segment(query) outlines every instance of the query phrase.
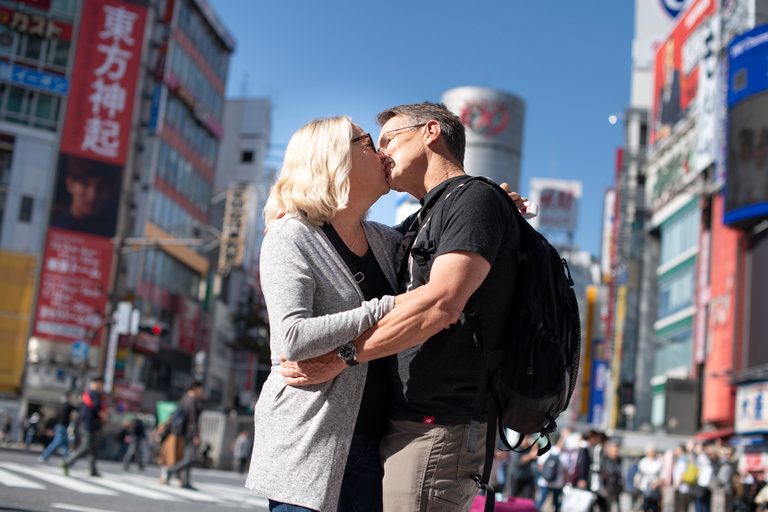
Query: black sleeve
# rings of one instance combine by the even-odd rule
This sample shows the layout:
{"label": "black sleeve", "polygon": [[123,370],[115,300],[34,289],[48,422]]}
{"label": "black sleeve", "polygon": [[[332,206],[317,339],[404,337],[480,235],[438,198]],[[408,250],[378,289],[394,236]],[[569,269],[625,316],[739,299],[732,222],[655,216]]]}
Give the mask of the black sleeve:
{"label": "black sleeve", "polygon": [[440,239],[435,256],[456,251],[471,251],[479,254],[492,265],[503,241],[508,236],[511,213],[510,206],[500,193],[487,184],[477,181],[472,181],[452,197],[447,199],[442,211]]}

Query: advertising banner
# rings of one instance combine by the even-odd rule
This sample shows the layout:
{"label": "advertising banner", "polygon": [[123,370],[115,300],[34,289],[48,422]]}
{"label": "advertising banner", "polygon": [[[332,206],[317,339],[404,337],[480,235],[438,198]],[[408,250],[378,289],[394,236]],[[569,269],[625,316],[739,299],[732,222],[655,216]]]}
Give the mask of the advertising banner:
{"label": "advertising banner", "polygon": [[720,33],[721,23],[719,15],[715,15],[707,22],[703,24],[700,30],[704,35],[705,52],[699,64],[699,83],[697,97],[697,140],[695,166],[695,172],[701,172],[715,162],[717,148],[716,144],[717,126],[718,72],[718,53],[720,46]]}
{"label": "advertising banner", "polygon": [[72,76],[71,87],[61,144],[61,152],[121,166],[125,163],[127,153],[136,84],[140,67],[141,51],[146,14],[146,9],[131,3],[114,0],[85,0],[82,12],[81,27],[86,28],[79,33]]}
{"label": "advertising banner", "polygon": [[731,224],[768,216],[768,25],[764,25],[735,38],[729,46],[728,137],[728,150],[724,223]]}
{"label": "advertising banner", "polygon": [[596,359],[593,363],[592,378],[593,379],[591,393],[589,416],[589,423],[598,427],[604,426],[606,420],[605,409],[605,397],[608,384],[608,362]]}
{"label": "advertising banner", "polygon": [[24,66],[20,66],[4,62],[0,62],[0,81],[22,85],[26,87],[52,94],[61,95],[65,95],[69,90],[69,81],[64,77],[45,72],[35,70]]}
{"label": "advertising banner", "polygon": [[77,233],[50,227],[44,258],[34,331],[35,336],[68,340],[81,340],[86,338],[88,329],[97,327],[101,321],[105,305],[112,251],[112,244],[108,239],[83,233]]}
{"label": "advertising banner", "polygon": [[612,263],[611,258],[614,239],[614,234],[616,190],[614,189],[608,189],[605,193],[604,199],[603,214],[602,240],[601,249],[601,267],[602,281],[607,282],[611,279]]}
{"label": "advertising banner", "polygon": [[702,410],[702,423],[729,424],[733,419],[734,404],[729,372],[735,365],[734,357],[735,305],[736,300],[737,260],[739,237],[739,231],[726,227],[718,220],[722,218],[723,200],[722,195],[713,196],[712,209],[710,267],[710,295],[707,319],[707,354],[703,379]]}
{"label": "advertising banner", "polygon": [[178,343],[178,348],[191,354],[195,352],[197,343],[198,329],[202,308],[200,304],[183,296],[177,296],[181,301],[181,311],[179,316]]}
{"label": "advertising banner", "polygon": [[123,169],[127,156],[133,106],[139,70],[146,15],[146,8],[118,0],[84,0],[67,107],[64,121],[57,174],[57,183],[46,245],[33,335],[59,341],[79,340],[102,321],[110,286],[109,280],[113,250],[111,239],[115,234]]}
{"label": "advertising banner", "polygon": [[699,75],[699,62],[706,53],[711,42],[709,30],[697,30],[716,10],[716,0],[696,0],[685,11],[670,35],[657,51],[655,60],[654,101],[650,134],[650,145],[654,144],[670,136],[676,123],[683,118],[697,94]]}
{"label": "advertising banner", "polygon": [[768,404],[768,380],[739,385],[736,394],[736,406],[734,428],[736,434],[763,433],[768,433],[768,414],[766,414],[766,404]]}
{"label": "advertising banner", "polygon": [[532,202],[539,204],[540,208],[540,214],[531,220],[532,226],[537,229],[556,229],[571,232],[576,230],[578,222],[579,203],[582,193],[582,183],[578,181],[571,181],[552,179],[541,179],[535,178],[530,181],[529,197]]}

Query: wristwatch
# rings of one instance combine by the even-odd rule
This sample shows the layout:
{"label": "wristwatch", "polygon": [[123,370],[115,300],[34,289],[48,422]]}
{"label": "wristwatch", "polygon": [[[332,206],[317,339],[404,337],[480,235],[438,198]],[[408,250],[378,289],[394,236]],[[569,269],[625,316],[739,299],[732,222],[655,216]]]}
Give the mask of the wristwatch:
{"label": "wristwatch", "polygon": [[358,364],[356,360],[357,354],[356,346],[351,342],[346,344],[339,347],[338,352],[339,357],[349,366],[354,366]]}

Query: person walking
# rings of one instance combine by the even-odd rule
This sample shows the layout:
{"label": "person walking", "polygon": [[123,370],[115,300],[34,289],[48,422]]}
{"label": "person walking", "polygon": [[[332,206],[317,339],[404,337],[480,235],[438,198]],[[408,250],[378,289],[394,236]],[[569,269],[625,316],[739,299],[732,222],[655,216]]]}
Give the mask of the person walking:
{"label": "person walking", "polygon": [[542,456],[538,458],[538,477],[537,481],[538,489],[538,497],[535,504],[537,510],[542,510],[548,496],[552,495],[551,502],[555,512],[560,512],[562,495],[569,463],[569,454],[563,452],[563,447],[570,430],[565,429],[551,449]]}
{"label": "person walking", "polygon": [[181,410],[181,417],[175,426],[174,416],[178,416],[176,411],[172,417],[171,424],[172,433],[178,436],[183,436],[184,442],[183,458],[168,468],[168,475],[165,484],[174,473],[178,474],[182,488],[196,490],[191,484],[191,467],[197,460],[197,454],[200,444],[198,425],[199,417],[202,410],[202,390],[200,382],[194,381],[190,386],[186,394],[179,402],[177,408]]}
{"label": "person walking", "polygon": [[232,444],[231,449],[233,453],[233,464],[237,464],[238,473],[244,474],[249,462],[251,451],[251,445],[248,432],[246,431],[241,431],[235,440]]}
{"label": "person walking", "polygon": [[646,456],[639,461],[637,477],[639,479],[638,486],[643,496],[642,509],[645,512],[659,512],[661,500],[661,492],[663,481],[661,476],[663,465],[663,460],[658,455],[655,446],[651,445],[646,448]]}
{"label": "person walking", "polygon": [[528,447],[526,451],[521,452],[515,451],[510,452],[505,488],[507,496],[513,497],[533,499],[535,492],[534,472],[533,467],[538,456],[537,453],[538,448],[535,442],[535,437],[530,435],[525,437],[522,447]]}
{"label": "person walking", "polygon": [[89,389],[85,391],[79,410],[78,430],[81,440],[80,445],[67,457],[63,459],[59,463],[65,475],[68,475],[69,468],[79,459],[87,455],[90,466],[90,477],[100,477],[96,465],[96,454],[102,423],[106,418],[106,412],[102,407],[103,377],[97,376],[89,383]]}
{"label": "person walking", "polygon": [[40,415],[38,412],[34,412],[25,422],[25,450],[29,451],[31,446],[34,442],[38,440],[38,424],[40,420]]}
{"label": "person walking", "polygon": [[75,407],[72,403],[72,395],[68,393],[62,397],[61,402],[57,409],[56,422],[54,426],[54,434],[53,439],[38,459],[39,462],[45,463],[57,448],[61,447],[62,451],[62,457],[67,458],[69,454],[69,442],[67,430],[70,422],[70,416]]}
{"label": "person walking", "polygon": [[141,411],[131,423],[127,434],[124,440],[129,444],[123,460],[123,468],[126,472],[134,455],[140,471],[144,470],[144,449],[146,441],[146,433],[143,420],[144,415]]}

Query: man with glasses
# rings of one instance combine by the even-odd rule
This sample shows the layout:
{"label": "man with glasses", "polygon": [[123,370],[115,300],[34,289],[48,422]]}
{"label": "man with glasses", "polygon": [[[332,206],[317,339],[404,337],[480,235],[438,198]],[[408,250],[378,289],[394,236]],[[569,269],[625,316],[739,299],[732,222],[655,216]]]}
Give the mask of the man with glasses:
{"label": "man with glasses", "polygon": [[[471,298],[486,347],[500,344],[515,288],[515,271],[510,267],[520,243],[520,231],[504,197],[486,183],[470,179],[463,169],[465,134],[461,121],[442,104],[426,103],[391,108],[377,115],[380,126],[379,149],[389,157],[387,172],[390,189],[408,192],[421,201],[422,209],[399,226],[405,237],[398,251],[399,292],[414,291],[400,298],[392,311],[331,361],[326,356],[298,364],[298,378],[288,378],[287,383],[299,385],[326,381],[338,374],[350,361],[363,362],[397,353],[387,361],[390,415],[389,431],[380,444],[384,470],[384,511],[468,510],[478,489],[470,475],[483,472],[486,422],[471,428],[478,388],[486,370],[482,351],[474,344],[473,331],[461,315]],[[468,451],[468,438],[477,440],[474,452]],[[287,377],[295,376],[293,368],[282,372]]]}

